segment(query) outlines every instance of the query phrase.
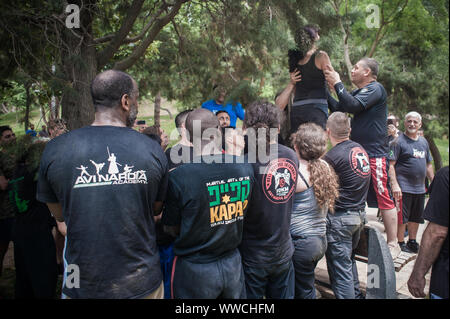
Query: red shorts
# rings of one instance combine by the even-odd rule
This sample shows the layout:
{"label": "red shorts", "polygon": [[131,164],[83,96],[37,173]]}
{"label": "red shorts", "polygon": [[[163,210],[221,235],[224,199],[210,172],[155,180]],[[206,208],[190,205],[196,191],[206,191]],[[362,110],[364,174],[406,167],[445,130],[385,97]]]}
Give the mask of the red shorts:
{"label": "red shorts", "polygon": [[[389,210],[395,208],[395,204],[390,191],[389,184],[388,186],[387,162],[385,157],[380,158],[370,158],[369,161],[370,161],[371,173],[372,186],[373,187],[369,188],[368,201],[369,207],[374,207],[369,202],[369,198],[371,197],[375,200],[376,197],[376,205],[379,209],[384,210]],[[372,196],[369,195],[372,192]]]}

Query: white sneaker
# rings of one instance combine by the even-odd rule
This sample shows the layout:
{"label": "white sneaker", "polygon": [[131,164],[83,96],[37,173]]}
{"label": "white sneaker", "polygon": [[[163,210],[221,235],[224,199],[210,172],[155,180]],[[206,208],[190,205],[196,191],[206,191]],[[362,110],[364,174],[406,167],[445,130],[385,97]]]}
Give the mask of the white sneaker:
{"label": "white sneaker", "polygon": [[395,260],[400,254],[402,250],[401,249],[398,243],[388,243],[388,246],[393,260]]}

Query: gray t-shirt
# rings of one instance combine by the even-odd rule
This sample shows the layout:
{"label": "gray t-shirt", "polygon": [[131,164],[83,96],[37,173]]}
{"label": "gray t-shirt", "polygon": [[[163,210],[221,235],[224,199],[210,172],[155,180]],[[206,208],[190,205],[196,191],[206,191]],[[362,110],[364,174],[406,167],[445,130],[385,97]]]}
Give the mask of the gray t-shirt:
{"label": "gray t-shirt", "polygon": [[428,143],[425,138],[421,137],[416,141],[410,138],[406,134],[402,134],[390,144],[389,160],[396,161],[395,170],[398,182],[403,193],[404,192],[414,194],[421,194],[425,193],[425,181],[427,164],[431,162],[432,160]]}

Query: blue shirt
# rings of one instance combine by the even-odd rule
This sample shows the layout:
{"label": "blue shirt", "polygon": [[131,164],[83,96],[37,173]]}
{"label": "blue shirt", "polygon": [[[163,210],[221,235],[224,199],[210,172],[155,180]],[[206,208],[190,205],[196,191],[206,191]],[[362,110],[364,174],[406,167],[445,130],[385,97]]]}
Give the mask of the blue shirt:
{"label": "blue shirt", "polygon": [[26,135],[31,135],[33,137],[37,136],[37,132],[34,130],[29,129],[27,130],[26,131]]}
{"label": "blue shirt", "polygon": [[217,104],[215,100],[213,99],[208,101],[207,101],[202,104],[202,107],[211,111],[215,114],[219,111],[225,111],[229,114],[230,118],[230,126],[235,127],[236,127],[236,124],[237,118],[244,120],[245,112],[240,103],[238,102],[234,106],[230,103],[229,103],[224,106],[220,104]]}

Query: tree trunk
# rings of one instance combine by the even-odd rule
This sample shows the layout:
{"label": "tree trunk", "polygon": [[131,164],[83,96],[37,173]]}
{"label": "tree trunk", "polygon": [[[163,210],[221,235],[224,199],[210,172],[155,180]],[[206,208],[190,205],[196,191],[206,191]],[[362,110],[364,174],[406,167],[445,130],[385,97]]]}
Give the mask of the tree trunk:
{"label": "tree trunk", "polygon": [[436,144],[435,143],[433,138],[426,135],[423,137],[425,137],[429,145],[431,154],[432,154],[434,165],[435,171],[440,170],[438,169],[442,168],[443,163],[442,162],[442,158],[439,150]]}
{"label": "tree trunk", "polygon": [[26,88],[25,86],[26,92],[26,104],[25,115],[24,119],[25,131],[28,129],[29,125],[30,110],[31,104],[31,95],[30,93],[31,83],[26,83]]}
{"label": "tree trunk", "polygon": [[90,85],[97,72],[97,64],[95,48],[93,44],[92,29],[92,17],[91,15],[95,8],[92,3],[96,1],[84,1],[84,5],[80,5],[80,28],[76,29],[71,29],[65,28],[64,33],[66,47],[64,45],[62,54],[63,60],[63,66],[69,83],[70,83],[63,94],[62,112],[62,116],[67,122],[68,129],[71,130],[91,124],[94,119],[94,109],[90,92]]}
{"label": "tree trunk", "polygon": [[161,95],[159,91],[158,91],[157,95],[156,93],[154,108],[154,125],[158,127],[160,127],[160,119],[161,101]]}

